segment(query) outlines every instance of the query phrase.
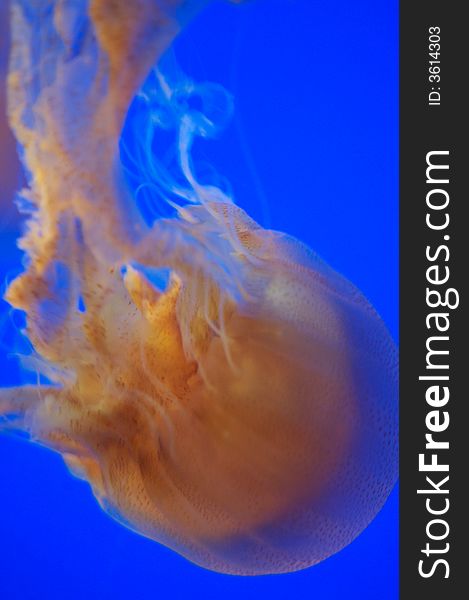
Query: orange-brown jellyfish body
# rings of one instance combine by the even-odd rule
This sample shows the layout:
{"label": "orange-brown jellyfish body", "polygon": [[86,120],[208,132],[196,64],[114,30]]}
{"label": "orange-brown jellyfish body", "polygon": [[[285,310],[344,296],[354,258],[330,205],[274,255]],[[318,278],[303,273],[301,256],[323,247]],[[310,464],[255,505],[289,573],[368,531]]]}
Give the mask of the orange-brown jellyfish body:
{"label": "orange-brown jellyfish body", "polygon": [[[61,453],[72,472],[89,481],[102,508],[125,525],[172,548],[203,567],[234,574],[280,573],[311,566],[346,546],[370,523],[385,501],[397,477],[397,351],[382,321],[360,292],[298,241],[282,233],[263,229],[214,187],[200,184],[187,166],[187,144],[181,146],[181,161],[191,199],[173,218],[159,218],[149,227],[136,211],[119,162],[118,143],[127,107],[149,70],[177,32],[185,2],[142,0],[93,0],[89,2],[16,0],[13,4],[13,44],[9,79],[10,123],[24,149],[24,160],[31,176],[27,196],[36,207],[21,245],[29,255],[28,269],[9,285],[7,300],[27,313],[27,334],[35,348],[35,365],[53,384],[5,389],[0,392],[0,411],[35,440]],[[169,285],[162,291],[153,285],[139,266],[171,269]]]}
{"label": "orange-brown jellyfish body", "polygon": [[14,228],[18,219],[13,205],[12,199],[20,181],[20,164],[15,151],[15,141],[8,125],[6,111],[6,80],[9,32],[8,7],[6,2],[0,2],[0,158],[0,209],[1,213],[0,220],[0,227],[3,231]]}

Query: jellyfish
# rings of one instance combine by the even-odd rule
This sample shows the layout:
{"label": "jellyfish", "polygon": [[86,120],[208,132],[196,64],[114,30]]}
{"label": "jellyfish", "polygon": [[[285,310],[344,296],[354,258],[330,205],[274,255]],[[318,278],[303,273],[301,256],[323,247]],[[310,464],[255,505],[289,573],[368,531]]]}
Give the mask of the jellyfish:
{"label": "jellyfish", "polygon": [[[294,237],[261,227],[238,206],[223,185],[199,178],[190,152],[195,139],[215,135],[230,108],[230,97],[219,86],[182,80],[155,67],[181,28],[206,2],[171,0],[12,0],[12,42],[8,83],[10,124],[19,144],[29,183],[20,196],[29,220],[19,244],[27,258],[24,271],[7,287],[6,298],[11,306],[26,313],[26,334],[33,348],[24,365],[38,373],[38,383],[0,390],[1,429],[27,432],[31,440],[60,453],[72,473],[88,482],[101,507],[121,524],[176,551],[198,565],[220,572],[244,575],[290,572],[314,565],[347,546],[377,516],[397,478],[397,350],[382,320],[358,289]],[[140,135],[144,140],[158,129],[174,132],[178,175],[171,176],[166,164],[152,156],[152,143],[145,142],[127,151],[147,163],[147,192],[171,210],[145,219],[128,176],[120,140],[129,105],[137,94],[149,116]]]}

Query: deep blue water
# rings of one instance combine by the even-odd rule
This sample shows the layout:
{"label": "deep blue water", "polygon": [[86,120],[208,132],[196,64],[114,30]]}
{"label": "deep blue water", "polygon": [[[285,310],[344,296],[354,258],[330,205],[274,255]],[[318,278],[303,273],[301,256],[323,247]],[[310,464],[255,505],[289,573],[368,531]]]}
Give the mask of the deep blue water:
{"label": "deep blue water", "polygon": [[[216,3],[205,10],[177,40],[176,53],[186,72],[195,79],[223,83],[235,96],[236,116],[220,140],[206,143],[203,152],[231,182],[238,202],[265,225],[291,233],[306,242],[361,289],[378,310],[396,339],[398,310],[398,0],[328,0],[255,0],[239,7]],[[385,600],[398,598],[398,526],[397,491],[393,493],[381,513],[353,544],[313,569],[288,575],[245,578],[220,575],[198,568],[173,552],[127,530],[110,519],[98,507],[86,485],[70,476],[59,457],[46,450],[5,437],[0,438],[0,599],[169,599],[297,599],[334,600],[338,599]],[[0,384],[17,384],[21,377],[15,362],[6,355],[12,326],[2,301],[0,316]],[[2,280],[20,270],[20,257],[14,246],[15,223],[2,233],[0,245],[0,275]]]}

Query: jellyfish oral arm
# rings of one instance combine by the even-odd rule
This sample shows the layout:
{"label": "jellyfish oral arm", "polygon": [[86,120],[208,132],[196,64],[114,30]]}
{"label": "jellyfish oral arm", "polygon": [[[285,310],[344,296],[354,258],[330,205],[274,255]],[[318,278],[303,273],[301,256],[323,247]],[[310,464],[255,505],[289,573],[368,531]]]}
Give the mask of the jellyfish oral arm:
{"label": "jellyfish oral arm", "polygon": [[37,386],[32,385],[30,386],[24,386],[0,389],[0,415],[12,415],[25,412],[36,404],[41,393],[47,393],[47,388],[41,391]]}

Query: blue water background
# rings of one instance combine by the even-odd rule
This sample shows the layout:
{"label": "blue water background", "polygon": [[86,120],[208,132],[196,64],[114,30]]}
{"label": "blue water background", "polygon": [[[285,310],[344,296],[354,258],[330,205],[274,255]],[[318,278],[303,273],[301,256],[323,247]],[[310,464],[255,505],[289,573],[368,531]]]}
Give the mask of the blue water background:
{"label": "blue water background", "polygon": [[[397,340],[398,308],[398,12],[397,0],[254,0],[241,7],[218,3],[207,8],[176,41],[178,61],[195,80],[222,82],[235,96],[236,117],[219,141],[206,143],[202,151],[232,183],[237,202],[262,223],[300,237],[359,287],[374,304]],[[219,599],[324,600],[385,600],[398,598],[398,518],[396,489],[375,521],[347,548],[314,568],[289,575],[248,578],[226,576],[201,569],[169,550],[122,528],[99,509],[86,484],[71,477],[57,454],[2,436],[0,442],[0,598],[7,600],[104,599],[159,600]],[[20,383],[21,374],[6,350],[12,325],[3,301],[0,310],[0,385]],[[20,254],[15,249],[15,222],[0,235],[0,276],[11,278],[20,268]]]}

